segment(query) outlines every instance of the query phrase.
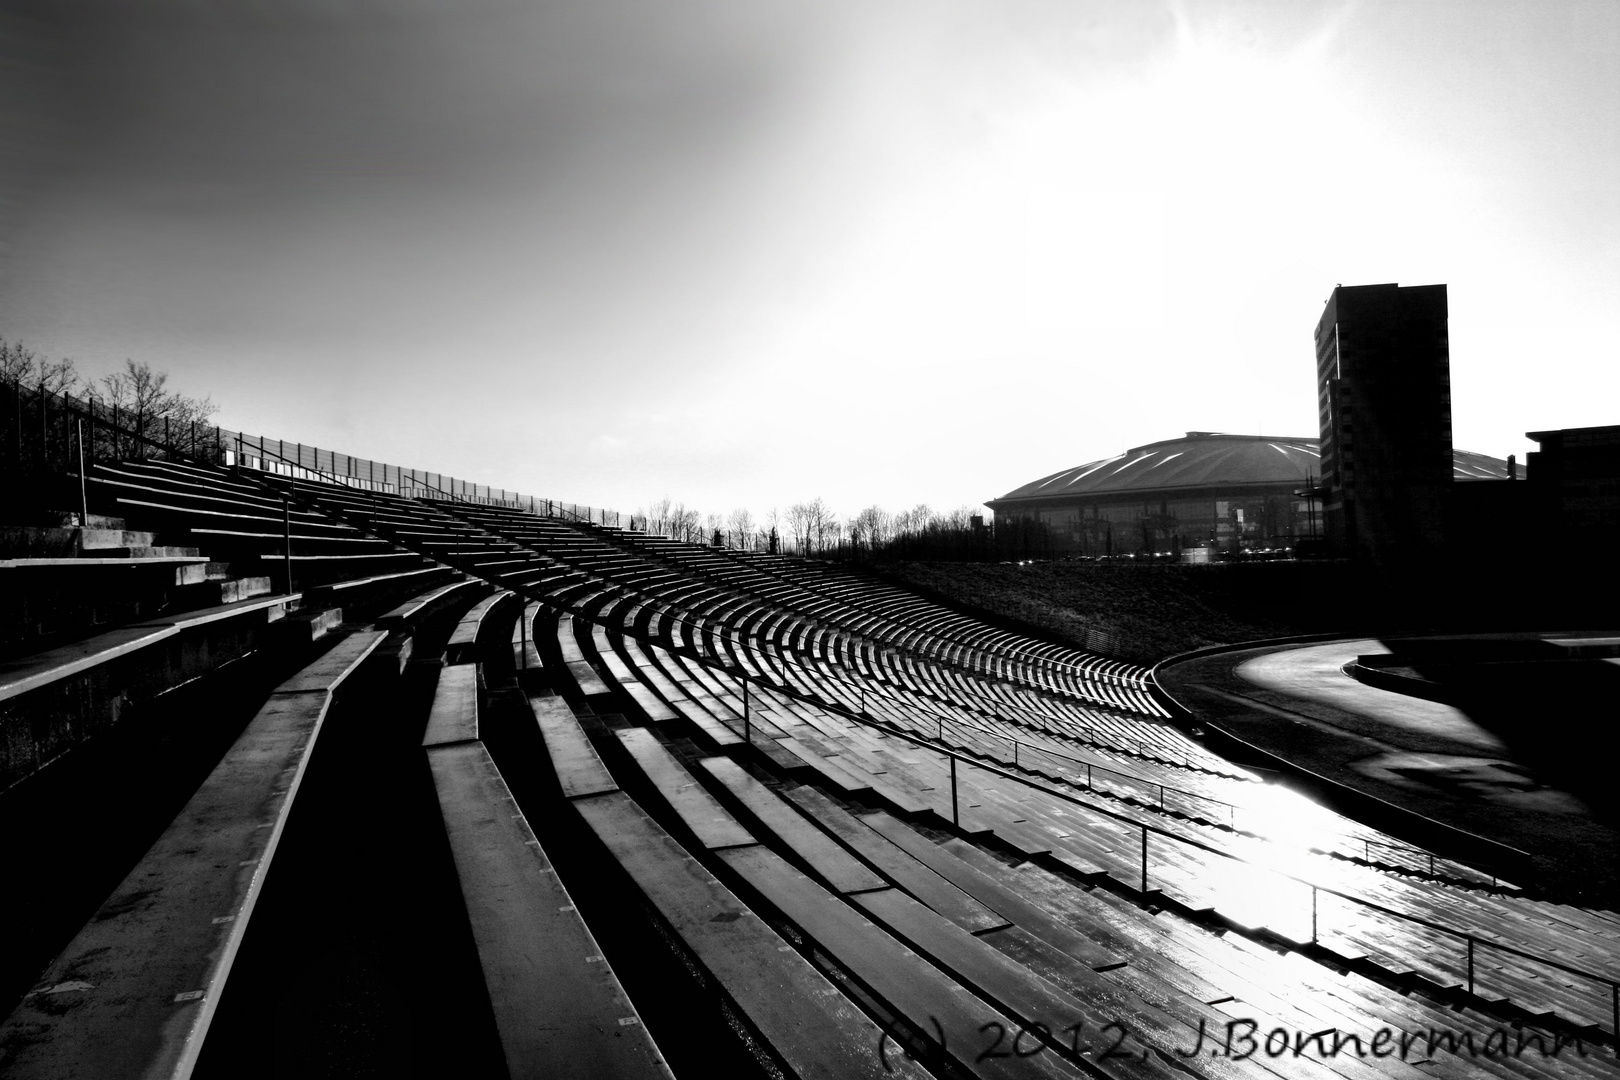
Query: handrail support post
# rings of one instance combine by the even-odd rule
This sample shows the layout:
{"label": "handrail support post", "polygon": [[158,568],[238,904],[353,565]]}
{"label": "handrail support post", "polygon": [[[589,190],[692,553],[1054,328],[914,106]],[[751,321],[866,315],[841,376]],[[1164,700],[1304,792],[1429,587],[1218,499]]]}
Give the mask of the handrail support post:
{"label": "handrail support post", "polygon": [[293,590],[293,579],[291,545],[290,499],[284,494],[283,499],[284,523],[284,569],[286,584],[286,593],[291,594]]}
{"label": "handrail support post", "polygon": [[957,761],[956,757],[953,753],[950,758],[951,765],[950,769],[953,825],[960,828],[958,804]]}
{"label": "handrail support post", "polygon": [[88,528],[88,507],[85,471],[84,430],[83,418],[78,418],[76,422],[78,440],[78,466],[81,501],[80,536],[80,550],[82,555],[84,530]]}

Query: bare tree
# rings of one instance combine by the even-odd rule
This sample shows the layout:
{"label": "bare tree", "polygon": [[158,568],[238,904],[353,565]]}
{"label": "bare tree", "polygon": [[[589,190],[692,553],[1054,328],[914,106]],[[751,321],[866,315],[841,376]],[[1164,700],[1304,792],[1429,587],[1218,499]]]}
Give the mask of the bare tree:
{"label": "bare tree", "polygon": [[682,503],[677,503],[670,512],[671,529],[670,534],[673,538],[691,543],[702,542],[702,517],[696,509],[689,509]]}
{"label": "bare tree", "polygon": [[104,407],[117,408],[138,436],[159,430],[164,421],[175,427],[207,420],[218,409],[209,398],[196,399],[167,389],[167,372],[154,372],[148,364],[126,359],[124,370],[106,376],[89,386],[89,395]]}
{"label": "bare tree", "polygon": [[901,512],[896,516],[895,527],[897,533],[912,536],[920,536],[924,533],[935,518],[934,512],[925,504],[919,504],[910,510]]}
{"label": "bare tree", "polygon": [[73,393],[82,382],[74,361],[68,358],[51,361],[40,356],[20,342],[9,343],[0,338],[0,378],[31,388],[43,386],[50,393]]}
{"label": "bare tree", "polygon": [[809,501],[792,505],[788,513],[788,522],[801,553],[812,554],[825,549],[839,537],[840,526],[835,514],[820,496]]}
{"label": "bare tree", "polygon": [[842,535],[841,524],[835,512],[819,496],[811,502],[813,513],[812,527],[816,551],[825,551],[836,543]]}
{"label": "bare tree", "polygon": [[791,506],[787,513],[787,523],[792,533],[796,550],[803,554],[809,554],[809,544],[814,531],[813,520],[814,511],[810,503],[798,503]]}
{"label": "bare tree", "polygon": [[654,502],[643,513],[647,531],[660,534],[669,535],[669,519],[672,501],[668,495]]}
{"label": "bare tree", "polygon": [[749,550],[753,545],[755,525],[752,515],[746,508],[736,508],[730,514],[727,520],[730,545],[739,550]]}
{"label": "bare tree", "polygon": [[859,512],[854,520],[852,530],[858,529],[860,535],[869,547],[876,548],[888,542],[892,537],[894,526],[894,516],[875,504]]}

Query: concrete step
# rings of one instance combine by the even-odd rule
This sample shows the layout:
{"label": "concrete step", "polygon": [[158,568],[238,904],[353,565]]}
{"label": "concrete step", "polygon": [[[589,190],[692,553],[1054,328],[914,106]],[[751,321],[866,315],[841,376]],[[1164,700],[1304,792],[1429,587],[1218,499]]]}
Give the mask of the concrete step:
{"label": "concrete step", "polygon": [[302,645],[314,642],[342,623],[343,613],[340,607],[319,610],[290,613],[275,624],[275,633],[291,639],[295,644]]}
{"label": "concrete step", "polygon": [[197,548],[154,545],[154,533],[119,529],[2,525],[0,529],[0,558],[71,558],[81,556],[99,558],[126,558],[199,557]]}
{"label": "concrete step", "polygon": [[220,595],[219,604],[232,603],[272,593],[271,578],[264,576],[255,576],[223,580],[217,583]]}
{"label": "concrete step", "polygon": [[40,523],[47,527],[58,528],[77,528],[83,525],[93,529],[124,530],[127,526],[124,518],[97,514],[91,514],[81,523],[81,514],[77,511],[58,510],[48,512],[41,516]]}
{"label": "concrete step", "polygon": [[186,568],[187,580],[181,581],[177,572],[177,583],[187,586],[185,601],[187,607],[206,607],[232,603],[270,594],[275,590],[272,580],[269,576],[247,576],[231,578],[215,578],[206,574],[206,563],[198,563]]}
{"label": "concrete step", "polygon": [[150,548],[155,541],[155,534],[151,532],[122,529],[85,528],[78,530],[83,550],[125,549]]}
{"label": "concrete step", "polygon": [[0,558],[62,558],[75,557],[78,553],[76,529],[20,525],[0,525]]}

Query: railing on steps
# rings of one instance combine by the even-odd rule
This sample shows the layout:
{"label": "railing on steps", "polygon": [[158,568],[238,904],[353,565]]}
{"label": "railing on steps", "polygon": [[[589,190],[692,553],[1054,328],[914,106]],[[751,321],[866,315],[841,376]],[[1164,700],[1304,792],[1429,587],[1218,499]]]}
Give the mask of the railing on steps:
{"label": "railing on steps", "polygon": [[[608,513],[545,500],[523,500],[509,492],[468,487],[453,478],[374,463],[295,443],[292,457],[284,456],[285,444],[226,432],[234,441],[225,454],[228,463],[278,476],[335,484],[359,490],[414,497],[425,501],[502,507],[566,520],[589,521],[591,514],[604,518]],[[1238,812],[1251,813],[1251,808],[1066,755],[1046,747],[1022,741],[943,712],[913,694],[906,703],[912,710],[921,705],[936,722],[936,739],[943,745],[948,734],[965,751],[974,736],[1005,744],[1016,769],[1032,759],[1056,763],[1077,779],[1083,770],[1086,790],[1095,791],[1098,776],[1133,790],[1126,792],[1147,807],[1165,811],[1167,798],[1193,803],[1201,817],[1212,822],[1224,815],[1228,827],[1239,832]],[[1436,877],[1434,855],[1429,851],[1381,841],[1344,837],[1370,864],[1373,845],[1419,862],[1428,860],[1429,874]],[[1124,740],[1092,737],[1086,741],[1163,761],[1141,745],[1119,746]],[[875,680],[862,680],[850,694],[861,696],[861,716],[868,716],[864,704],[868,684]],[[811,670],[789,657],[761,650],[761,654],[803,670]],[[662,604],[661,613],[676,623],[687,621]],[[976,706],[942,699],[958,708],[981,712]],[[992,712],[992,719],[1005,724],[1021,723]],[[1327,852],[1355,858],[1354,851],[1331,849]],[[891,681],[880,676],[875,683],[888,688]],[[1118,790],[1102,793],[1122,798]]]}
{"label": "railing on steps", "polygon": [[[1139,892],[1148,896],[1152,877],[1149,838],[1154,837],[1161,848],[1165,842],[1193,848],[1254,870],[1274,874],[1309,889],[1310,946],[1318,946],[1323,929],[1319,904],[1320,895],[1333,896],[1352,905],[1444,934],[1459,943],[1458,959],[1466,971],[1467,995],[1484,999],[1477,955],[1482,951],[1493,951],[1583,979],[1606,989],[1610,1008],[1610,1038],[1620,1054],[1620,975],[1602,974],[1394,908],[1328,886],[1320,885],[1286,870],[1258,864],[1214,846],[1132,818],[1039,783],[1016,767],[1010,769],[986,760],[982,755],[951,749],[938,740],[930,740],[891,724],[857,713],[841,703],[817,696],[812,702],[847,719],[903,739],[923,749],[938,753],[948,759],[951,779],[952,823],[961,827],[956,767],[960,761],[1119,821],[1140,834]],[[797,699],[806,696],[784,682],[781,686],[770,684],[737,665],[696,655],[691,658],[721,668],[744,685],[745,721],[746,726],[747,686],[752,683]],[[672,621],[685,622],[680,617],[660,612]],[[1506,991],[1500,991],[1511,1004],[1513,999]],[[793,662],[777,655],[777,661]],[[1161,856],[1160,866],[1170,862]]]}
{"label": "railing on steps", "polygon": [[[959,822],[960,812],[955,778],[959,761],[1116,820],[1139,833],[1141,838],[1140,893],[1149,895],[1153,872],[1150,837],[1162,848],[1166,844],[1192,848],[1248,868],[1290,880],[1309,890],[1310,945],[1317,945],[1322,931],[1318,898],[1325,893],[1351,905],[1440,933],[1459,942],[1459,956],[1466,966],[1468,995],[1483,997],[1476,956],[1483,949],[1526,960],[1550,970],[1576,976],[1608,991],[1611,1016],[1610,1036],[1620,1051],[1620,976],[1599,973],[1377,903],[1328,886],[1319,885],[1286,870],[1258,864],[1214,846],[1132,818],[1037,781],[1016,765],[1010,769],[976,754],[944,745],[945,718],[939,715],[935,741],[864,714],[836,700],[798,690],[786,679],[787,664],[811,672],[811,668],[772,650],[756,650],[768,665],[782,665],[780,684],[751,673],[738,664],[681,647],[672,650],[725,671],[744,685],[744,725],[749,734],[748,689],[751,685],[810,702],[854,722],[900,738],[948,759],[952,778],[952,820]],[[567,613],[622,634],[622,625],[612,625],[573,605],[561,604],[531,588],[481,574],[476,566],[461,568],[552,610]],[[664,618],[734,645],[748,646],[728,629],[700,625],[669,609],[663,602],[645,598],[640,602],[656,607]],[[815,678],[820,680],[826,673],[816,669]],[[998,733],[983,732],[1004,739]]]}

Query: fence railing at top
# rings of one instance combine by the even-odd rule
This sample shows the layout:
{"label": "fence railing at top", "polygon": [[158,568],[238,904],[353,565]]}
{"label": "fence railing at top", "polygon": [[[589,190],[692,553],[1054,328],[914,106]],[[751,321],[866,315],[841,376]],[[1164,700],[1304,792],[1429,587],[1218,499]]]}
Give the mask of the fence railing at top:
{"label": "fence railing at top", "polygon": [[85,467],[129,460],[163,460],[246,467],[413,497],[506,506],[545,516],[602,525],[620,526],[619,511],[535,497],[436,473],[365,459],[309,445],[233,431],[198,421],[157,415],[94,399],[0,378],[0,460],[19,473],[30,470],[64,476],[77,474],[81,459]]}
{"label": "fence railing at top", "polygon": [[76,473],[81,455],[86,465],[136,458],[148,458],[218,463],[221,459],[221,432],[217,426],[171,415],[159,416],[123,405],[0,379],[0,459],[19,471],[65,474]]}
{"label": "fence railing at top", "polygon": [[225,463],[293,477],[428,500],[437,499],[522,510],[536,515],[617,527],[622,522],[619,511],[540,498],[443,474],[360,458],[311,445],[222,430],[225,446]]}

